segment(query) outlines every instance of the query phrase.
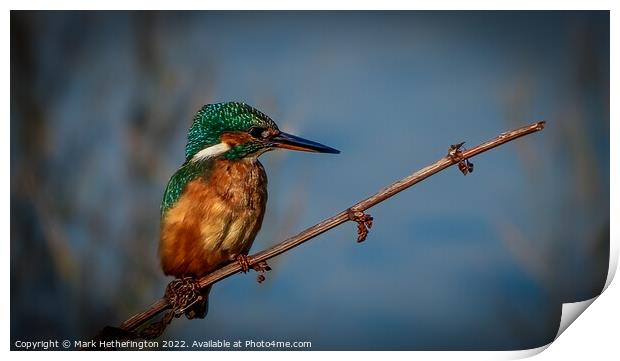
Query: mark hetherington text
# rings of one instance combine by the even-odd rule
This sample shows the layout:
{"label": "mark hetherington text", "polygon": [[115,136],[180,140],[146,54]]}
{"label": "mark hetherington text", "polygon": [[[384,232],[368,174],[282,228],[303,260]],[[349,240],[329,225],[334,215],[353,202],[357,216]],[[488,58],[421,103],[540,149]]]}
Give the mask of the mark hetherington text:
{"label": "mark hetherington text", "polygon": [[156,341],[138,340],[110,340],[106,341],[100,340],[91,340],[89,341],[74,341],[74,347],[78,349],[84,348],[105,349],[136,349],[140,350],[145,349],[151,349],[158,348],[160,344]]}

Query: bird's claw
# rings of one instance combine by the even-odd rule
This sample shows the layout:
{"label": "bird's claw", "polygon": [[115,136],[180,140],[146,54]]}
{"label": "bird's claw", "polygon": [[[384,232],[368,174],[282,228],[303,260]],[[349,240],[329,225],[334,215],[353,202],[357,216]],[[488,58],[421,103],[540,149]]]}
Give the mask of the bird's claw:
{"label": "bird's claw", "polygon": [[176,317],[178,317],[187,311],[190,307],[199,302],[203,301],[203,297],[200,292],[200,284],[195,278],[189,277],[178,279],[176,279],[169,283],[165,292],[165,296],[172,308]]}
{"label": "bird's claw", "polygon": [[236,258],[237,263],[239,264],[243,273],[247,273],[249,271],[250,267],[247,255],[239,254]]}

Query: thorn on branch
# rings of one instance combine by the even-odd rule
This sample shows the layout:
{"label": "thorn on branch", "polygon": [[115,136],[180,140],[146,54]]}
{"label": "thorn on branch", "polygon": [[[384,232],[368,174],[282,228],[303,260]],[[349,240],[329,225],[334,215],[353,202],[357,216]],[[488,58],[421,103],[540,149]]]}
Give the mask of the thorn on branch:
{"label": "thorn on branch", "polygon": [[254,271],[263,273],[263,272],[272,270],[272,268],[268,265],[266,261],[262,261],[252,266],[252,268]]}
{"label": "thorn on branch", "polygon": [[242,255],[238,255],[236,259],[238,264],[241,266],[243,273],[247,273],[252,268],[255,272],[260,273],[257,277],[257,282],[262,283],[265,279],[264,273],[271,270],[271,268],[266,261],[261,261],[255,264],[252,264],[252,260],[246,255],[240,254]]}
{"label": "thorn on branch", "polygon": [[363,211],[359,211],[349,210],[348,215],[350,220],[354,221],[358,223],[358,235],[357,242],[360,243],[366,240],[369,231],[373,224],[373,217],[364,213]]}
{"label": "thorn on branch", "polygon": [[461,172],[465,175],[469,174],[467,173],[472,173],[474,169],[474,164],[469,161],[470,160],[465,159],[464,161],[460,161],[458,164],[458,167]]}
{"label": "thorn on branch", "polygon": [[267,263],[266,261],[262,261],[252,266],[252,269],[256,272],[260,273],[257,277],[257,282],[260,284],[265,281],[266,277],[265,279],[264,273],[271,270],[271,268]]}
{"label": "thorn on branch", "polygon": [[462,142],[457,144],[451,145],[449,149],[448,155],[453,161],[457,162],[458,169],[464,174],[462,175],[467,175],[468,173],[472,173],[474,169],[474,164],[467,159],[463,159],[463,151],[462,147],[466,142]]}

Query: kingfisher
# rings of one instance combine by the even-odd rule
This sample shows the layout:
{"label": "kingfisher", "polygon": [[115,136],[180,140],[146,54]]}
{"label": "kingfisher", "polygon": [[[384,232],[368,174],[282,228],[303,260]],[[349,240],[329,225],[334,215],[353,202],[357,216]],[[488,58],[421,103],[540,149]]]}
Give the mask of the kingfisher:
{"label": "kingfisher", "polygon": [[[159,254],[162,270],[167,275],[175,277],[177,282],[192,282],[234,260],[240,263],[244,272],[248,270],[247,256],[254,240],[261,227],[267,203],[267,174],[257,157],[268,151],[281,148],[302,151],[338,154],[336,149],[281,131],[272,119],[252,106],[237,101],[204,105],[196,114],[189,130],[185,150],[185,161],[170,179],[165,190],[161,207]],[[206,287],[196,303],[181,311],[189,318],[203,318],[207,315],[210,287]]]}

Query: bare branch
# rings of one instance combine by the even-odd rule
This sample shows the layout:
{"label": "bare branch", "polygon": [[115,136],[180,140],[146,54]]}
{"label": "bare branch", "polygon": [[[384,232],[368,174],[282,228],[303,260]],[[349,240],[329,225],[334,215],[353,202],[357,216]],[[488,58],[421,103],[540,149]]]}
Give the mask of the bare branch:
{"label": "bare branch", "polygon": [[[462,172],[466,174],[473,171],[473,164],[468,159],[506,143],[521,137],[544,129],[545,122],[541,121],[521,128],[499,134],[498,136],[486,142],[467,150],[460,150],[463,143],[451,146],[447,155],[430,165],[392,184],[375,194],[357,203],[349,208],[306,229],[300,233],[283,241],[277,245],[248,257],[248,263],[251,267],[283,253],[323,233],[348,221],[358,222],[358,241],[363,241],[372,225],[372,217],[365,215],[364,211],[410,187],[447,168],[456,164]],[[131,332],[160,313],[170,308],[170,304],[166,298],[162,298],[151,305],[146,311],[136,314],[120,325],[121,330]],[[238,262],[232,262],[199,279],[199,284],[202,289],[243,270]],[[166,325],[172,319],[165,319]]]}

